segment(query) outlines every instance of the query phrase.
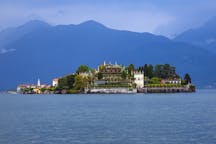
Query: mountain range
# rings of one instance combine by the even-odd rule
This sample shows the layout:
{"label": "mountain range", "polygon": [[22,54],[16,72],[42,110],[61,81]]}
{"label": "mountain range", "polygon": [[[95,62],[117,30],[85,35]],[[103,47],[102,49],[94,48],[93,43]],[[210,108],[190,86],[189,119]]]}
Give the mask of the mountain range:
{"label": "mountain range", "polygon": [[176,41],[190,43],[196,46],[198,46],[210,51],[216,53],[216,17],[214,17],[211,19],[206,23],[202,26],[197,28],[188,30],[179,35],[172,40]]}
{"label": "mountain range", "polygon": [[[0,32],[0,64],[1,68],[0,75],[0,86],[1,90],[10,89],[15,89],[18,84],[25,83],[35,83],[39,77],[43,83],[51,83],[53,78],[62,76],[74,72],[79,65],[85,64],[95,68],[104,61],[110,62],[117,62],[121,64],[128,65],[132,62],[136,66],[141,66],[145,64],[161,64],[168,63],[176,67],[178,73],[182,76],[186,73],[190,73],[193,81],[198,87],[204,87],[210,85],[215,85],[216,81],[216,69],[215,65],[216,61],[216,54],[201,45],[197,45],[196,42],[188,39],[194,36],[187,37],[188,33],[193,33],[194,30],[184,33],[171,40],[163,36],[160,36],[149,33],[141,33],[119,30],[112,29],[92,20],[76,25],[62,25],[52,26],[44,22],[35,20],[15,28],[10,28]],[[212,25],[211,29],[207,23],[208,28],[216,32],[213,25]],[[212,40],[216,37],[211,36]]]}

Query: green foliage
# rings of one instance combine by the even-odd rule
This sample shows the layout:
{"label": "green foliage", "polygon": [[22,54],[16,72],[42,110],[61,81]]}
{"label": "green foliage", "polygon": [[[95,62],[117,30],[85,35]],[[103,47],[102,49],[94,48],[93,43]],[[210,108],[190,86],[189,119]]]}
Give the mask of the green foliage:
{"label": "green foliage", "polygon": [[70,88],[68,89],[72,89],[74,86],[75,79],[75,75],[67,75],[66,78],[68,87]]}
{"label": "green foliage", "polygon": [[195,92],[196,91],[196,87],[194,85],[190,85],[189,88],[191,91]]}
{"label": "green foliage", "polygon": [[175,67],[173,67],[168,64],[163,64],[165,65],[156,65],[155,68],[154,72],[154,76],[157,77],[165,79],[172,78],[178,78],[180,77],[176,74],[175,69]]}
{"label": "green foliage", "polygon": [[148,84],[144,86],[147,87],[164,87],[162,88],[166,87],[168,88],[175,87],[182,87],[182,85],[180,84]]}
{"label": "green foliage", "polygon": [[76,94],[80,92],[77,90],[71,89],[66,92],[69,94]]}
{"label": "green foliage", "polygon": [[98,74],[98,78],[100,81],[103,77],[103,75],[100,71]]}
{"label": "green foliage", "polygon": [[142,71],[144,72],[145,76],[146,76],[151,79],[151,78],[155,77],[164,78],[173,78],[178,77],[176,73],[175,72],[175,67],[171,67],[169,64],[161,65],[156,65],[154,69],[153,65],[149,64],[150,65],[146,64],[143,66],[138,68],[137,70]]}
{"label": "green foliage", "polygon": [[67,81],[66,77],[63,77],[59,79],[58,82],[58,89],[68,89],[67,82]]}
{"label": "green foliage", "polygon": [[133,64],[130,64],[127,69],[128,69],[128,72],[129,76],[132,76],[132,72],[136,69],[135,68]]}
{"label": "green foliage", "polygon": [[33,94],[34,92],[33,93],[33,88],[26,88],[22,89],[22,92],[25,94]]}
{"label": "green foliage", "polygon": [[90,70],[90,68],[86,65],[80,65],[77,70],[76,73],[80,73],[89,72]]}
{"label": "green foliage", "polygon": [[67,75],[67,76],[60,78],[58,82],[58,89],[66,89],[66,90],[74,88],[75,76],[76,75]]}
{"label": "green foliage", "polygon": [[90,85],[90,79],[87,77],[83,77],[79,75],[76,75],[75,78],[75,85],[74,83],[75,88],[74,86],[75,90],[85,91],[84,90],[85,88],[88,87],[89,83]]}
{"label": "green foliage", "polygon": [[154,75],[154,68],[151,64],[149,65],[146,64],[142,67],[139,68],[141,69],[139,70],[144,71],[145,76],[146,76],[151,79]]}
{"label": "green foliage", "polygon": [[48,89],[45,88],[41,88],[41,92],[44,92]]}
{"label": "green foliage", "polygon": [[154,70],[152,65],[150,64],[149,66],[148,64],[147,71],[146,75],[151,79],[154,75]]}
{"label": "green foliage", "polygon": [[187,72],[184,77],[185,84],[190,84],[191,82],[191,78],[189,74]]}
{"label": "green foliage", "polygon": [[54,88],[53,86],[49,88],[49,91],[55,91],[55,86]]}
{"label": "green foliage", "polygon": [[121,74],[121,78],[125,80],[127,77],[127,72],[124,70]]}
{"label": "green foliage", "polygon": [[150,84],[160,84],[161,83],[161,79],[157,77],[154,77],[150,79]]}

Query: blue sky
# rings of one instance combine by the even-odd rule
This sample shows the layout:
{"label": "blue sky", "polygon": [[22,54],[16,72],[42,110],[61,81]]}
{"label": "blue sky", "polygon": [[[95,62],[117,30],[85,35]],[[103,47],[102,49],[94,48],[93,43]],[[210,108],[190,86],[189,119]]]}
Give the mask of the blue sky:
{"label": "blue sky", "polygon": [[88,20],[92,19],[102,23],[107,26],[113,28],[133,31],[142,32],[148,32],[170,36],[180,33],[185,30],[197,27],[201,25],[205,22],[212,17],[216,15],[216,1],[214,0],[167,0],[95,0],[15,0],[0,0],[0,30],[8,27],[15,26],[22,24],[30,20],[37,19],[42,20],[54,25],[61,24],[77,24],[82,22]]}

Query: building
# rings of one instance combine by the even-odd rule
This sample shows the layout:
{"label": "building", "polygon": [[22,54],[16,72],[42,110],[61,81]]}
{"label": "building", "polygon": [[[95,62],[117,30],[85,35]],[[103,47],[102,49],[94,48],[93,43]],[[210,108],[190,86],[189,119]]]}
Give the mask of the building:
{"label": "building", "polygon": [[22,92],[26,89],[36,89],[34,88],[38,87],[33,84],[22,84],[18,86],[17,89],[17,93],[24,93]]}
{"label": "building", "polygon": [[38,88],[43,88],[47,89],[51,88],[51,85],[43,84]]}
{"label": "building", "polygon": [[24,84],[22,84],[18,86],[17,89],[17,93],[21,93],[24,89],[28,87],[28,85]]}
{"label": "building", "polygon": [[122,80],[122,73],[125,69],[125,67],[117,64],[118,63],[112,64],[113,63],[106,64],[106,62],[104,62],[104,64],[99,66],[98,69],[98,73],[100,73],[102,77],[103,80],[106,80],[112,82],[117,82]]}
{"label": "building", "polygon": [[60,79],[56,78],[54,80],[53,78],[52,85],[53,87],[57,87],[58,86],[58,82],[59,80]]}
{"label": "building", "polygon": [[35,94],[41,94],[42,93],[40,88],[34,88],[33,91]]}
{"label": "building", "polygon": [[144,72],[140,71],[136,71],[132,74],[134,74],[134,83],[135,83],[137,88],[143,88],[144,86]]}
{"label": "building", "polygon": [[17,87],[17,93],[33,94],[40,94],[42,93],[42,89],[47,89],[51,88],[51,85],[43,84],[40,83],[40,79],[38,79],[37,84],[38,85],[32,84],[22,84]]}
{"label": "building", "polygon": [[161,80],[161,84],[181,84],[181,82],[182,82],[180,78],[175,78],[177,79],[163,79]]}

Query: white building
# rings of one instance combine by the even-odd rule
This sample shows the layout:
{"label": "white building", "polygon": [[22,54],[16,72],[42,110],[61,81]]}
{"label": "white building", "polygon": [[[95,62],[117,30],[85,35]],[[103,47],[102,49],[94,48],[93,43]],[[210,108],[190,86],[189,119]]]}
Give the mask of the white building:
{"label": "white building", "polygon": [[52,86],[57,87],[58,85],[58,80],[60,79],[56,78],[54,80],[53,78],[52,85]]}
{"label": "white building", "polygon": [[161,82],[161,84],[181,84],[181,79],[163,79]]}
{"label": "white building", "polygon": [[140,71],[136,72],[134,72],[134,83],[135,83],[137,88],[143,88],[144,86],[144,72]]}

